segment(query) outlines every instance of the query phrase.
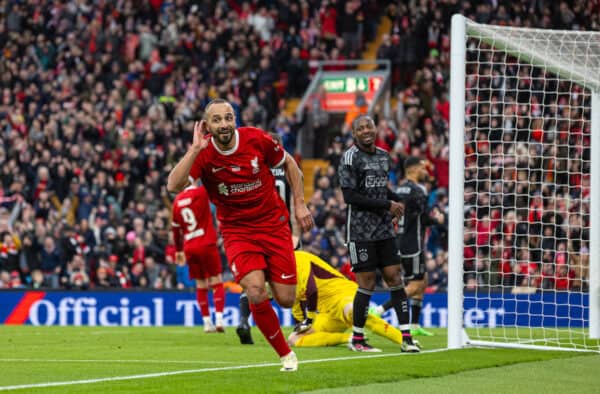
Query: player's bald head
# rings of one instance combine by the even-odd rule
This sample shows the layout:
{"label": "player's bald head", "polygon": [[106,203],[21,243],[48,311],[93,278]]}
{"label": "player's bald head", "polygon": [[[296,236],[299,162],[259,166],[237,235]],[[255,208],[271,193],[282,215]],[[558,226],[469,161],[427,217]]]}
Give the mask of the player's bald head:
{"label": "player's bald head", "polygon": [[203,119],[207,120],[212,113],[216,111],[221,112],[233,112],[233,108],[230,103],[226,100],[221,98],[217,98],[212,100],[206,105],[204,110]]}

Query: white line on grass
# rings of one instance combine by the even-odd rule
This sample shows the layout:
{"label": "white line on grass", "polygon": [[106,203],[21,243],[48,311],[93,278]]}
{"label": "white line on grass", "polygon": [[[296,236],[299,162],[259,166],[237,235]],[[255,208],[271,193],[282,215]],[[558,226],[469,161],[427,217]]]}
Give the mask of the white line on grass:
{"label": "white line on grass", "polygon": [[146,360],[124,359],[117,360],[99,359],[42,359],[20,358],[0,358],[0,362],[20,362],[43,363],[47,362],[56,363],[133,363],[156,364],[233,364],[236,362],[230,361],[218,361],[196,360]]}
{"label": "white line on grass", "polygon": [[[0,386],[0,391],[17,390],[22,389],[77,385],[127,380],[132,380],[152,378],[177,375],[201,373],[207,372],[224,371],[269,367],[280,366],[280,363],[264,363],[260,364],[207,368],[153,373],[90,379],[58,382],[52,382],[7,386]],[[300,361],[300,364],[306,364],[363,359],[392,357],[414,355],[445,351],[448,349],[435,349],[433,350],[423,351],[419,353],[393,353],[372,355],[352,356],[330,358]]]}

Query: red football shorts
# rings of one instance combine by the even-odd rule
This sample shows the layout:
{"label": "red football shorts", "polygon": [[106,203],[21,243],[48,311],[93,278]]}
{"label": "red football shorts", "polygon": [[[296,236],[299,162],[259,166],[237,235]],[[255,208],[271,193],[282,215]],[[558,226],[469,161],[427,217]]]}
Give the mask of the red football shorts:
{"label": "red football shorts", "polygon": [[261,232],[230,232],[224,233],[224,245],[230,268],[238,284],[242,278],[250,272],[256,270],[261,270],[265,271],[266,280],[284,284],[296,284],[296,265],[291,237],[291,232],[287,223],[269,233]]}
{"label": "red football shorts", "polygon": [[209,245],[195,246],[192,248],[188,248],[184,250],[189,270],[189,275],[190,279],[207,279],[222,273],[221,259],[218,248],[213,244]]}

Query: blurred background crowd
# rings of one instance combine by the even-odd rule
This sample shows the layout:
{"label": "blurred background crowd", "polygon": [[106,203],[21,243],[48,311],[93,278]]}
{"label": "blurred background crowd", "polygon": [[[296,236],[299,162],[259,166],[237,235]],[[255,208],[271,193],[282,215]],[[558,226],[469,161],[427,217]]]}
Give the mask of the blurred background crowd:
{"label": "blurred background crowd", "polygon": [[[192,286],[184,267],[174,263],[175,248],[170,233],[170,199],[165,189],[167,174],[191,143],[193,124],[211,98],[224,97],[232,103],[240,125],[255,125],[281,134],[285,149],[297,158],[297,135],[303,123],[283,110],[287,99],[301,97],[317,67],[316,61],[359,59],[367,43],[377,39],[377,28],[383,17],[391,21],[391,30],[383,35],[376,57],[392,61],[394,112],[389,119],[377,117],[378,146],[390,152],[395,164],[389,183],[393,187],[403,178],[403,158],[418,154],[432,163],[429,206],[448,212],[449,32],[451,15],[458,12],[480,23],[598,31],[600,20],[599,1],[495,0],[469,1],[449,0],[387,1],[364,0],[136,1],[49,0],[0,2],[0,288],[182,288]],[[495,82],[481,80],[467,86],[467,99],[471,106],[469,122],[479,128],[479,134],[467,136],[474,143],[467,155],[467,190],[481,192],[467,203],[465,242],[466,269],[473,272],[497,265],[504,274],[485,283],[467,271],[465,280],[472,286],[500,283],[534,286],[557,286],[558,281],[534,283],[542,271],[567,276],[567,289],[580,273],[570,268],[570,262],[585,260],[587,218],[583,201],[587,178],[559,178],[560,169],[569,168],[581,176],[587,169],[569,167],[590,152],[575,148],[554,152],[554,138],[565,138],[576,147],[585,145],[585,140],[569,141],[588,132],[578,113],[562,113],[568,120],[564,126],[542,123],[518,125],[548,97],[514,97],[486,107],[479,105],[474,90]],[[350,276],[344,238],[345,208],[335,174],[342,153],[351,143],[351,136],[340,126],[324,157],[331,164],[315,173],[314,193],[308,202],[318,228],[302,235],[304,246]],[[447,283],[447,227],[437,226],[428,230],[426,263],[429,274],[428,292],[445,291]],[[546,177],[552,171],[559,186],[523,190],[522,210],[502,209],[516,206],[514,201],[497,201],[500,189],[509,194],[524,187],[531,175],[526,166],[540,168],[537,177]],[[515,172],[503,171],[507,164],[491,160],[498,149],[513,153]],[[514,139],[503,140],[502,128],[514,128]],[[523,104],[515,113],[507,102]],[[526,156],[531,148],[540,149],[539,154]],[[478,170],[472,165],[487,166],[487,172]],[[583,96],[570,104],[581,106]],[[565,159],[548,164],[554,156]],[[553,128],[564,133],[543,133]],[[483,181],[504,178],[506,182]]]}

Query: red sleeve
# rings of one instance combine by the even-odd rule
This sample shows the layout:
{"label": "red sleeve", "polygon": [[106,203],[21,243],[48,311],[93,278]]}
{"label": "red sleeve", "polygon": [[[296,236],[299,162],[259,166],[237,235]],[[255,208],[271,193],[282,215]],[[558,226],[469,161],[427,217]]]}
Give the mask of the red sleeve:
{"label": "red sleeve", "polygon": [[261,132],[259,139],[259,143],[262,151],[264,155],[264,160],[268,167],[273,168],[279,167],[284,164],[285,156],[285,151],[282,146],[275,141],[269,134],[265,132]]}
{"label": "red sleeve", "polygon": [[180,224],[179,216],[179,210],[177,207],[177,199],[173,201],[172,226],[172,231],[177,252],[178,251],[182,251],[183,247],[183,239],[182,232]]}
{"label": "red sleeve", "polygon": [[196,158],[190,170],[189,177],[190,177],[190,181],[193,185],[194,184],[200,179],[202,175],[203,161],[203,156],[201,152]]}

